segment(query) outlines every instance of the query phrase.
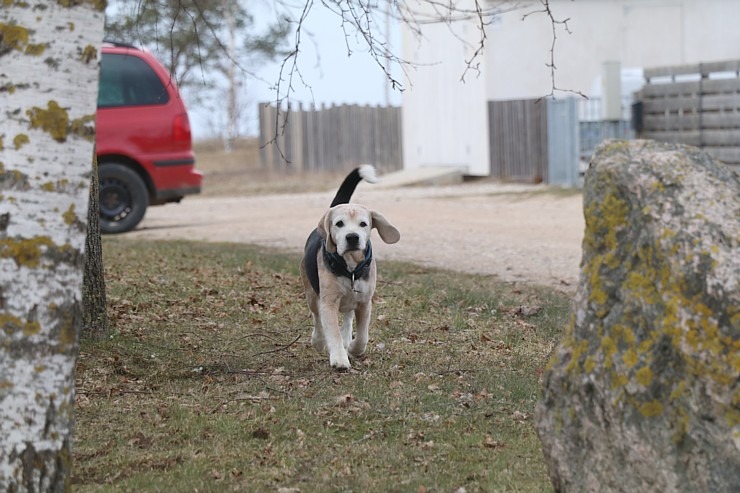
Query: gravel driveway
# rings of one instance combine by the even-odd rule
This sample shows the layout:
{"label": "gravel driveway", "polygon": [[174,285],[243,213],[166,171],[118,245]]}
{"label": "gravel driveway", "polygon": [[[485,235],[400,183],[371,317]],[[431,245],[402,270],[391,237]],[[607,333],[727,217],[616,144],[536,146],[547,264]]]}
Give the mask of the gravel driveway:
{"label": "gravel driveway", "polygon": [[[552,192],[542,186],[527,185],[471,184],[438,187],[411,187],[386,189],[361,182],[352,200],[383,213],[401,232],[401,242],[386,246],[374,232],[373,248],[378,258],[409,261],[424,265],[471,273],[494,275],[505,281],[541,284],[572,292],[576,286],[584,226],[581,195]],[[247,243],[301,252],[308,233],[317,225],[333,196],[333,192],[320,193],[218,198],[187,197],[182,203],[150,208],[138,229],[124,236],[129,239],[179,239]]]}

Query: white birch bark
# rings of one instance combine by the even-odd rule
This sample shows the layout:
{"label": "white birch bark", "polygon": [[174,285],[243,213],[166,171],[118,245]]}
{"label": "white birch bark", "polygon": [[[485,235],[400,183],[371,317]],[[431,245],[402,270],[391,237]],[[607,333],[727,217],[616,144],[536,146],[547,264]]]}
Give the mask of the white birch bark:
{"label": "white birch bark", "polygon": [[89,181],[91,175],[100,45],[102,41],[104,2],[95,0],[51,1],[32,0],[21,2],[3,2],[0,7],[0,205],[0,423],[0,491],[66,491],[70,490],[71,443],[74,405],[74,370],[80,314]]}

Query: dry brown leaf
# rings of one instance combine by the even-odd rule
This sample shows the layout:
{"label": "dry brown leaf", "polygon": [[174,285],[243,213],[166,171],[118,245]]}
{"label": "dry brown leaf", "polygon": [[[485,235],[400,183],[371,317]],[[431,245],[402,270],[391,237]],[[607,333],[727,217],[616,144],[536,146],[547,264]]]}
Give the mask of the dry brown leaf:
{"label": "dry brown leaf", "polygon": [[351,405],[354,400],[354,396],[351,394],[346,394],[339,396],[336,400],[336,404],[341,407],[346,407],[350,405]]}
{"label": "dry brown leaf", "polygon": [[251,436],[254,438],[258,439],[265,440],[269,439],[270,435],[269,431],[266,430],[262,428],[258,428],[258,429],[252,431]]}
{"label": "dry brown leaf", "polygon": [[486,448],[496,449],[505,447],[505,444],[501,442],[496,441],[492,436],[488,435],[484,438],[483,446]]}

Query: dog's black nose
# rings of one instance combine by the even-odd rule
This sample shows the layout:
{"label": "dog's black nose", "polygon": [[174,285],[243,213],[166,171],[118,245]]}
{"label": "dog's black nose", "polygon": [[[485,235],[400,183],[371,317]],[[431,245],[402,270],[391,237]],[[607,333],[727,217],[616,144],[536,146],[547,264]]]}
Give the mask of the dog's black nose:
{"label": "dog's black nose", "polygon": [[355,233],[348,233],[345,238],[347,242],[348,246],[354,247],[358,245],[359,241],[359,235]]}

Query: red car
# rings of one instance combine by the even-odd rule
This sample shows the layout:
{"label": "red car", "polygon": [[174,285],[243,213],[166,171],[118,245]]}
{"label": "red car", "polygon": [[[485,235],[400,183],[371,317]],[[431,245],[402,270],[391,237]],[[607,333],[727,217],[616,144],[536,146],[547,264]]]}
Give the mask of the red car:
{"label": "red car", "polygon": [[203,175],[195,169],[195,160],[192,148],[191,131],[187,112],[174,81],[167,70],[147,51],[123,44],[106,42],[102,48],[98,102],[96,147],[100,185],[100,223],[102,233],[119,233],[133,230],[143,218],[148,206],[180,201],[185,195],[200,193]]}

